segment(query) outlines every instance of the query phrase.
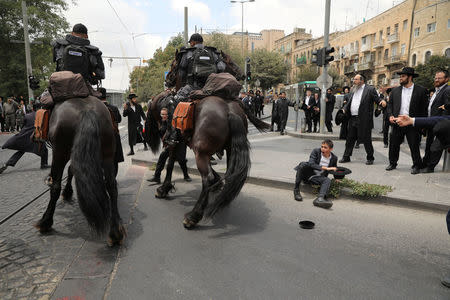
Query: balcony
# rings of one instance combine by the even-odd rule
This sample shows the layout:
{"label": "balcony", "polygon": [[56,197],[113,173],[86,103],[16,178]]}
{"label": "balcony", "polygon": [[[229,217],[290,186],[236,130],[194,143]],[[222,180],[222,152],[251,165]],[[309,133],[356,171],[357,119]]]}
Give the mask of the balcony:
{"label": "balcony", "polygon": [[370,41],[367,41],[366,44],[361,45],[361,52],[367,52],[371,51],[371,45]]}
{"label": "balcony", "polygon": [[383,48],[384,46],[384,40],[377,40],[379,41],[375,41],[373,44],[373,48],[375,49],[379,48]]}
{"label": "balcony", "polygon": [[359,55],[359,51],[356,47],[355,49],[350,49],[348,52],[348,56],[351,57],[355,55]]}
{"label": "balcony", "polygon": [[296,62],[296,66],[306,65],[307,63],[306,57],[300,57],[302,58],[297,58]]}
{"label": "balcony", "polygon": [[367,62],[359,63],[358,66],[358,71],[372,70],[374,66],[374,65],[373,61],[369,61]]}
{"label": "balcony", "polygon": [[388,36],[387,37],[387,43],[390,44],[394,43],[399,42],[399,37],[398,33],[394,33]]}
{"label": "balcony", "polygon": [[344,69],[344,74],[348,74],[356,72],[355,71],[355,67],[352,63],[352,65],[345,66]]}
{"label": "balcony", "polygon": [[398,64],[405,64],[406,62],[406,56],[396,55],[384,59],[384,65],[386,66]]}

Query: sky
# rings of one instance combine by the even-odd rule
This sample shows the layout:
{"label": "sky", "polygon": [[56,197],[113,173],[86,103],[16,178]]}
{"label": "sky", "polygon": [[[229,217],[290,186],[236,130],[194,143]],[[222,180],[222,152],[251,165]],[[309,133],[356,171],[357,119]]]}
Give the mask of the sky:
{"label": "sky", "polygon": [[[112,62],[105,56],[120,57],[138,57],[142,59],[148,59],[152,57],[155,50],[166,45],[171,37],[183,32],[184,26],[184,7],[188,6],[188,30],[190,36],[196,29],[203,32],[220,31],[226,33],[241,31],[242,17],[242,5],[238,3],[232,3],[228,0],[139,0],[74,0],[74,4],[69,0],[69,8],[64,12],[67,20],[71,26],[77,23],[82,23],[87,26],[90,42],[100,48],[103,53],[106,72],[106,78],[103,82],[103,86],[109,89],[125,90],[129,84],[129,74],[135,66],[139,66],[140,59],[119,59],[113,58]],[[264,29],[283,29],[286,35],[292,33],[294,27],[304,28],[315,37],[323,36],[324,26],[325,0],[256,0],[244,4],[244,31],[259,32]],[[402,2],[389,0],[331,0],[330,32],[348,29]]]}

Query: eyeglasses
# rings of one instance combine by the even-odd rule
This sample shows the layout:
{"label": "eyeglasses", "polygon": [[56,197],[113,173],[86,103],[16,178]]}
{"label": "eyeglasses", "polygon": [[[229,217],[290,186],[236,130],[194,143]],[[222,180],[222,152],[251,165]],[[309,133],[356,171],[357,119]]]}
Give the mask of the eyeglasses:
{"label": "eyeglasses", "polygon": [[162,114],[159,116],[168,116],[168,114]]}

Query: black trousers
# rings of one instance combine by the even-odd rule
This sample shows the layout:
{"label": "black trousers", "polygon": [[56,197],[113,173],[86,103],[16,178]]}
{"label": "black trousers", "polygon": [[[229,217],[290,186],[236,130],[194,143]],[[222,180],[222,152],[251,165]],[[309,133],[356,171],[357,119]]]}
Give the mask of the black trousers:
{"label": "black trousers", "polygon": [[[175,158],[178,162],[183,172],[184,176],[188,175],[187,167],[186,152],[186,145],[182,142],[181,142],[176,145],[175,152]],[[163,170],[167,160],[169,158],[170,152],[167,147],[165,148],[164,148],[159,157],[158,160],[154,175],[156,177],[160,177],[161,175],[162,170]]]}
{"label": "black trousers", "polygon": [[425,150],[425,154],[423,158],[423,167],[426,167],[430,169],[434,169],[435,167],[439,162],[441,158],[443,150],[435,151],[431,151],[431,146],[435,139],[435,135],[433,133],[433,129],[428,129],[427,132],[426,145]]}
{"label": "black trousers", "polygon": [[314,131],[317,131],[317,126],[319,122],[320,118],[320,113],[315,112],[312,114],[312,118],[314,127]]}
{"label": "black trousers", "polygon": [[327,177],[318,175],[314,176],[310,176],[313,172],[312,168],[305,163],[301,163],[297,169],[295,185],[295,189],[300,190],[300,184],[302,180],[306,183],[311,184],[315,184],[320,185],[319,196],[320,197],[324,197],[325,199],[328,195],[331,184],[331,180]]}
{"label": "black trousers", "polygon": [[1,131],[4,132],[5,130],[5,120],[3,116],[1,114],[0,116],[0,121]]}
{"label": "black trousers", "polygon": [[388,145],[389,129],[390,123],[388,119],[384,118],[384,114],[383,116],[383,125],[382,129],[383,133],[383,141],[385,145]]}
{"label": "black trousers", "polygon": [[307,127],[307,131],[311,131],[312,129],[312,114],[310,110],[305,110],[305,115]]}
{"label": "black trousers", "polygon": [[[6,163],[7,166],[12,166],[13,168],[16,164],[25,153],[26,152],[21,151],[17,151],[12,155]],[[41,152],[39,155],[41,158],[41,166],[46,165],[47,165],[48,161],[48,151],[45,145],[42,145],[41,148]]]}
{"label": "black trousers", "polygon": [[409,146],[412,159],[413,163],[413,167],[418,167],[419,169],[422,165],[422,161],[420,155],[420,150],[419,146],[420,136],[418,129],[412,126],[402,127],[397,126],[399,125],[394,125],[390,136],[389,151],[389,160],[390,164],[398,165],[397,164],[399,158],[400,146],[403,141],[405,136],[407,140]]}
{"label": "black trousers", "polygon": [[[359,116],[352,116],[349,121],[347,137],[346,142],[345,149],[343,157],[348,159],[352,155],[353,149],[358,138],[358,128],[360,124]],[[374,149],[372,143],[371,134],[371,130],[368,137],[365,137],[363,143],[365,148],[367,160],[374,160]]]}
{"label": "black trousers", "polygon": [[342,121],[340,130],[339,139],[341,139],[345,140],[347,138],[348,130],[348,120],[346,119]]}

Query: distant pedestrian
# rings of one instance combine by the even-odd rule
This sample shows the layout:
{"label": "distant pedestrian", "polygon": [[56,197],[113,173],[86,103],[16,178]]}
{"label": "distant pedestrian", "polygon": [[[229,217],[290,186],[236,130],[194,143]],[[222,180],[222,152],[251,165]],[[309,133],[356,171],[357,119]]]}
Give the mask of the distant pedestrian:
{"label": "distant pedestrian", "polygon": [[279,129],[281,135],[284,135],[287,121],[289,113],[288,107],[293,105],[290,100],[286,98],[286,94],[285,92],[281,92],[279,98],[277,102],[277,110],[279,121],[279,125],[278,129]]}
{"label": "distant pedestrian", "polygon": [[321,148],[317,148],[312,151],[308,162],[302,162],[294,169],[297,170],[294,191],[294,199],[301,202],[303,199],[300,193],[300,185],[302,181],[309,184],[315,184],[320,185],[319,196],[313,201],[313,205],[324,208],[329,208],[333,205],[332,201],[328,199],[328,196],[331,185],[331,180],[327,177],[329,171],[336,171],[338,158],[332,151],[333,149],[333,142],[327,138],[321,143]]}
{"label": "distant pedestrian", "polygon": [[136,94],[132,93],[128,95],[129,102],[124,103],[123,110],[123,116],[128,118],[128,139],[130,148],[130,152],[126,155],[134,155],[134,146],[138,143],[144,142],[144,150],[147,150],[147,147],[143,139],[142,132],[142,128],[141,119],[146,121],[146,118],[141,105],[137,103],[137,98]]}
{"label": "distant pedestrian", "polygon": [[262,110],[264,97],[262,96],[260,91],[258,90],[257,89],[256,94],[254,99],[255,107],[255,116],[259,118],[261,118],[261,112]]}
{"label": "distant pedestrian", "polygon": [[[341,139],[345,140],[347,136],[348,126],[348,118],[343,118],[342,121],[340,130],[339,139]],[[349,100],[350,92],[350,87],[346,86],[344,87],[343,88],[343,92],[344,96],[342,105],[341,109],[346,105]]]}
{"label": "distant pedestrian", "polygon": [[313,110],[312,108],[313,98],[311,90],[306,90],[306,94],[302,104],[301,107],[301,109],[303,109],[305,114],[305,118],[307,127],[307,131],[305,132],[311,133],[312,131],[312,122]]}
{"label": "distant pedestrian", "polygon": [[311,106],[312,108],[312,119],[314,127],[314,132],[318,132],[319,126],[318,128],[318,124],[320,119],[320,96],[318,92],[317,91],[314,95],[313,101]]}
{"label": "distant pedestrian", "polygon": [[12,97],[9,97],[6,103],[3,104],[3,107],[5,119],[5,130],[13,133],[16,125],[16,113],[18,106],[18,102],[14,101]]}
{"label": "distant pedestrian", "polygon": [[36,103],[34,111],[25,115],[24,128],[18,133],[6,141],[2,148],[5,149],[17,150],[9,159],[9,160],[0,167],[0,174],[4,172],[9,166],[14,167],[19,160],[26,152],[35,154],[41,157],[41,169],[45,169],[49,168],[48,163],[48,151],[45,143],[37,143],[33,141],[31,137],[34,131],[35,111],[40,107]]}
{"label": "distant pedestrian", "polygon": [[270,130],[272,131],[276,130],[274,128],[275,123],[277,126],[277,131],[279,131],[279,120],[277,104],[278,100],[278,93],[275,93],[272,100],[272,109],[271,122],[271,126]]}
{"label": "distant pedestrian", "polygon": [[387,111],[389,120],[392,125],[392,132],[390,136],[389,147],[389,164],[386,168],[387,172],[396,169],[400,151],[400,146],[406,136],[407,141],[409,146],[413,165],[411,169],[411,174],[418,174],[422,165],[422,160],[420,154],[419,141],[420,143],[420,133],[418,129],[411,126],[400,128],[395,122],[395,118],[401,115],[406,115],[412,117],[423,117],[427,115],[428,98],[426,89],[413,82],[413,78],[420,76],[410,67],[404,67],[401,72],[397,72],[400,76],[400,86],[391,90],[389,105]]}
{"label": "distant pedestrian", "polygon": [[24,100],[20,100],[20,103],[18,108],[16,112],[16,130],[19,131],[21,130],[24,124],[24,118],[27,113],[28,113],[25,105]]}
{"label": "distant pedestrian", "polygon": [[3,98],[4,97],[0,96],[0,128],[1,132],[4,132],[5,130],[5,120],[4,115],[3,102]]}
{"label": "distant pedestrian", "polygon": [[373,86],[367,85],[365,76],[361,74],[357,74],[353,80],[356,89],[351,94],[349,101],[344,107],[344,111],[350,118],[348,128],[348,133],[343,157],[340,161],[340,163],[350,162],[350,158],[352,154],[354,146],[357,140],[363,142],[366,152],[366,165],[372,165],[374,161],[374,151],[372,143],[372,138],[371,134],[373,126],[373,114],[374,104],[381,104],[384,108],[386,105],[386,101],[380,101],[377,92]]}
{"label": "distant pedestrian", "polygon": [[332,114],[334,109],[335,101],[336,103],[336,98],[332,93],[332,89],[328,88],[330,89],[327,89],[326,97],[325,101],[326,105],[325,122],[328,132],[333,132],[332,129],[332,119],[333,121]]}

